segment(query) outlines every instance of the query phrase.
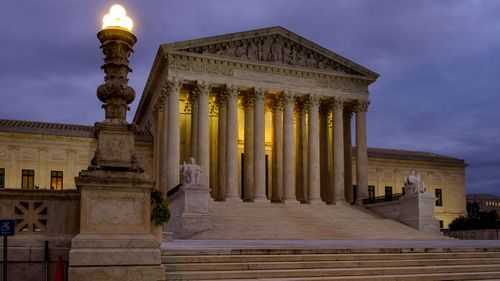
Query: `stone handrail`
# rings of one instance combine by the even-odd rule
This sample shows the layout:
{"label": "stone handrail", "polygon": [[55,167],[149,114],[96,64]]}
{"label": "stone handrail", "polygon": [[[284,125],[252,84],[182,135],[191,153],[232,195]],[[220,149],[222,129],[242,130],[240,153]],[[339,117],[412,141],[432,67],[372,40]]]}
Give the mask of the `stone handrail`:
{"label": "stone handrail", "polygon": [[80,220],[80,192],[76,190],[53,191],[49,190],[15,189],[0,189],[0,218],[10,219],[14,219],[16,224],[16,235],[75,235],[79,232]]}

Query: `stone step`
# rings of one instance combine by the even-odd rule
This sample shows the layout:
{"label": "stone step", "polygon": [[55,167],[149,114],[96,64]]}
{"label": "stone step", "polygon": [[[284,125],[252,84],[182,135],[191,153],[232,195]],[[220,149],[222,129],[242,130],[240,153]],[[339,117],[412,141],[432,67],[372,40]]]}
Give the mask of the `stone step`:
{"label": "stone step", "polygon": [[452,252],[448,253],[410,253],[388,254],[296,254],[290,255],[286,254],[280,255],[200,255],[162,255],[162,263],[166,264],[181,263],[219,263],[264,262],[290,262],[313,261],[358,261],[381,260],[394,260],[445,259],[482,259],[487,258],[492,259],[496,259],[500,258],[500,252],[461,252],[455,253]]}
{"label": "stone step", "polygon": [[[310,277],[302,278],[304,277],[292,278],[260,278],[259,281],[365,281],[369,280],[378,281],[432,281],[445,280],[449,281],[452,280],[456,281],[461,280],[466,280],[470,281],[472,280],[495,281],[500,280],[500,270],[495,272],[460,273],[446,273],[424,274],[391,275],[377,276],[370,275],[339,277]],[[227,279],[224,281],[255,281],[255,279]],[[207,280],[204,281],[215,281],[219,279]]]}
{"label": "stone step", "polygon": [[331,205],[285,204],[273,204],[266,202],[245,203],[241,202],[219,202],[209,201],[209,211],[212,218],[212,228],[202,233],[197,234],[190,238],[199,240],[214,239],[230,240],[289,239],[307,240],[356,239],[417,239],[426,240],[447,239],[440,235],[425,233],[395,221],[382,218],[362,208],[355,206]]}
{"label": "stone step", "polygon": [[313,277],[352,276],[402,275],[415,274],[457,273],[497,272],[500,267],[499,264],[488,265],[482,264],[474,264],[470,265],[423,266],[391,267],[353,268],[332,268],[310,269],[292,269],[270,270],[246,270],[216,271],[182,271],[166,272],[166,280],[197,280],[218,279],[267,278]]}
{"label": "stone step", "polygon": [[411,259],[389,260],[373,260],[363,261],[359,260],[345,261],[297,261],[293,262],[289,261],[285,262],[214,262],[207,263],[175,264],[165,264],[166,271],[210,271],[249,270],[262,270],[285,269],[309,269],[332,268],[351,268],[388,267],[430,266],[456,265],[489,264],[495,264],[500,265],[500,257],[496,258],[466,259]]}

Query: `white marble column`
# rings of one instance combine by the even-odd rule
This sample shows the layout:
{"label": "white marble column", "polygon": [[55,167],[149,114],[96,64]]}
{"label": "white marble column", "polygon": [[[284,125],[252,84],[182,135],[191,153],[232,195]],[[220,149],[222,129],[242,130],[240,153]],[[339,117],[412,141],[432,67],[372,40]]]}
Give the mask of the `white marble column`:
{"label": "white marble column", "polygon": [[344,175],[345,183],[345,197],[347,202],[352,203],[353,201],[353,195],[352,172],[352,149],[351,132],[352,114],[352,110],[351,106],[344,106],[343,126],[344,132],[344,159],[345,177]]}
{"label": "white marble column", "polygon": [[162,154],[162,144],[164,125],[163,121],[164,121],[163,116],[164,112],[163,101],[164,97],[159,99],[156,106],[154,111],[155,123],[154,149],[154,172],[155,188],[162,190],[161,179],[162,163],[161,165],[163,159]]}
{"label": "white marble column", "polygon": [[271,202],[283,202],[283,121],[282,116],[283,110],[282,105],[282,101],[281,97],[274,97],[270,105],[270,109],[272,113],[273,127],[273,133],[272,156],[272,171]]}
{"label": "white marble column", "polygon": [[367,101],[358,101],[355,108],[356,120],[356,171],[357,193],[357,197],[356,204],[362,205],[362,199],[368,198],[368,177],[367,173],[368,167],[367,142],[366,127],[366,113],[368,108],[369,102]]}
{"label": "white marble column", "polygon": [[318,113],[319,109],[319,97],[315,95],[309,95],[308,100],[308,153],[309,157],[308,162],[308,202],[312,204],[317,204],[321,203],[320,190],[320,160],[319,137],[319,117]]}
{"label": "white marble column", "polygon": [[237,99],[239,92],[239,88],[232,85],[227,87],[227,119],[226,124],[227,128],[226,137],[226,200],[234,200],[238,199],[238,130],[237,107]]}
{"label": "white marble column", "polygon": [[162,97],[163,108],[162,121],[161,123],[162,127],[161,131],[162,131],[160,139],[161,147],[160,146],[161,153],[160,160],[159,158],[160,164],[160,174],[159,172],[161,190],[166,194],[168,190],[167,181],[167,175],[169,167],[168,156],[167,152],[168,142],[171,135],[169,132],[168,123],[169,113],[168,100],[169,90],[167,86],[162,93],[163,99]]}
{"label": "white marble column", "polygon": [[334,171],[334,199],[336,204],[341,204],[346,202],[345,198],[345,194],[344,187],[345,189],[344,166],[344,141],[343,132],[344,134],[343,125],[343,110],[344,100],[336,98],[333,103],[334,129],[333,149],[334,151],[334,163],[333,167]]}
{"label": "white marble column", "polygon": [[194,90],[189,93],[188,100],[189,104],[190,102],[191,112],[191,124],[190,133],[191,131],[190,140],[190,150],[189,157],[191,157],[195,158],[197,164],[198,163],[199,165],[198,150],[198,123],[199,119],[198,112],[199,114],[198,103],[198,91]]}
{"label": "white marble column", "polygon": [[200,184],[208,188],[209,187],[210,173],[210,159],[209,155],[210,151],[209,146],[210,148],[209,129],[210,128],[209,121],[209,95],[211,90],[211,86],[207,83],[202,81],[197,83],[198,101],[198,120],[197,124],[198,138],[198,145],[197,151],[198,157],[197,162],[201,167],[203,171],[200,180]]}
{"label": "white marble column", "polygon": [[265,121],[264,117],[265,111],[265,98],[268,90],[262,88],[254,89],[254,201],[263,201],[267,200],[266,189],[265,150]]}
{"label": "white marble column", "polygon": [[329,171],[329,163],[330,159],[329,154],[330,153],[329,146],[330,142],[329,125],[329,111],[328,104],[322,104],[319,111],[320,113],[320,126],[319,130],[320,142],[320,178],[321,190],[320,194],[323,201],[327,203],[332,203],[332,197],[329,191],[330,178]]}
{"label": "white marble column", "polygon": [[253,97],[253,93],[247,91],[242,98],[241,102],[244,112],[244,157],[242,165],[243,165],[243,200],[247,202],[253,201],[254,191],[254,144],[254,124]]}
{"label": "white marble column", "polygon": [[168,117],[167,130],[166,134],[168,134],[167,139],[167,144],[165,156],[167,160],[166,175],[166,191],[174,187],[179,184],[180,180],[180,133],[179,110],[179,98],[182,82],[174,78],[169,78],[167,84],[166,84],[168,96]]}
{"label": "white marble column", "polygon": [[218,134],[217,147],[217,184],[218,182],[217,190],[215,198],[218,201],[223,201],[225,197],[226,181],[226,139],[227,129],[226,124],[227,120],[226,93],[219,93],[216,98],[216,102],[218,109]]}
{"label": "white marble column", "polygon": [[284,203],[299,202],[296,200],[295,187],[295,152],[294,129],[294,108],[295,96],[288,91],[283,92],[283,186],[284,190],[283,199]]}
{"label": "white marble column", "polygon": [[297,100],[295,108],[296,110],[296,130],[297,128],[296,137],[296,197],[298,201],[303,202],[307,202],[307,187],[308,183],[307,178],[307,144],[306,121],[306,110],[304,109],[304,105],[301,100]]}

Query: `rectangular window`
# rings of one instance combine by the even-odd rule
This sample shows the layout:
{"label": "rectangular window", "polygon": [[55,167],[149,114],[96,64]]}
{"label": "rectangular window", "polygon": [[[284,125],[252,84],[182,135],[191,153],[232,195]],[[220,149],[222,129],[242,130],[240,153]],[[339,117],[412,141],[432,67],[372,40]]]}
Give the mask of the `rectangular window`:
{"label": "rectangular window", "polygon": [[435,189],[435,198],[436,196],[435,206],[443,206],[442,201],[442,189]]}
{"label": "rectangular window", "polygon": [[370,202],[373,202],[375,199],[375,186],[368,186],[368,198]]}
{"label": "rectangular window", "polygon": [[385,201],[392,201],[392,194],[393,196],[392,188],[391,186],[385,186]]}
{"label": "rectangular window", "polygon": [[51,190],[62,190],[63,188],[63,172],[61,171],[51,171]]}
{"label": "rectangular window", "polygon": [[4,188],[5,186],[5,170],[4,168],[0,168],[0,188]]}
{"label": "rectangular window", "polygon": [[35,171],[33,170],[23,169],[22,172],[22,179],[21,188],[26,189],[33,189],[34,187],[34,181]]}
{"label": "rectangular window", "polygon": [[444,228],[444,224],[443,220],[439,220],[439,224],[441,230],[442,229]]}

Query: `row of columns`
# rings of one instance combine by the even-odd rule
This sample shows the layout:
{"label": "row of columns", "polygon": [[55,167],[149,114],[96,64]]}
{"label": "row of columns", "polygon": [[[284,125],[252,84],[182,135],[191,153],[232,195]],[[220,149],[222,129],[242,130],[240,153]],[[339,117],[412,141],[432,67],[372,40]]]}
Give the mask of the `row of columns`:
{"label": "row of columns", "polygon": [[[333,126],[332,135],[328,136],[328,113],[320,114],[320,98],[315,95],[308,95],[305,104],[308,114],[307,146],[298,138],[299,143],[295,143],[294,121],[295,95],[289,91],[283,91],[279,98],[273,100],[271,104],[273,115],[273,191],[271,195],[271,201],[297,202],[297,198],[305,197],[296,194],[297,179],[296,172],[301,163],[307,162],[307,167],[303,172],[308,176],[302,180],[306,186],[308,201],[313,204],[322,203],[322,179],[329,178],[331,186],[326,188],[333,191],[331,202],[340,203],[346,202],[346,198],[352,198],[351,130],[352,111],[356,112],[356,174],[359,200],[367,196],[367,166],[366,121],[367,102],[356,102],[352,108],[347,106],[345,100],[337,98],[321,107],[333,111]],[[260,87],[246,92],[233,85],[227,85],[216,97],[219,115],[218,121],[217,184],[217,192],[213,193],[216,200],[238,200],[238,131],[237,106],[238,96],[242,96],[242,105],[244,109],[244,175],[243,180],[245,188],[242,196],[244,201],[267,201],[265,167],[265,102],[267,90]],[[155,138],[155,148],[156,180],[166,191],[179,183],[180,143],[179,96],[182,84],[179,80],[169,79],[165,86],[157,113],[157,126]],[[209,152],[209,95],[212,91],[211,85],[205,82],[198,82],[195,88],[190,94],[191,112],[191,153],[203,170],[200,185],[209,186],[210,169]],[[305,134],[305,115],[298,115],[297,126],[299,135]],[[307,154],[295,155],[297,146],[307,147]],[[328,147],[328,137],[332,140],[332,147]],[[328,165],[334,172],[328,173]]]}

